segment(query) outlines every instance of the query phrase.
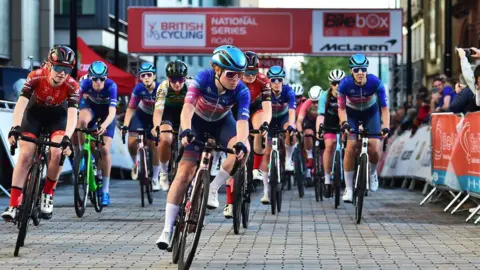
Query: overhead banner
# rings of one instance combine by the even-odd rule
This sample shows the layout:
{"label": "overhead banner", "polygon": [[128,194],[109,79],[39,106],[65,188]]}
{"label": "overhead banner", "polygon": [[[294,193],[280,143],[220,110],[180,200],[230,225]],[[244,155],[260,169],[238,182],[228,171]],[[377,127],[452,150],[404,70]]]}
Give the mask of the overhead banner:
{"label": "overhead banner", "polygon": [[403,10],[314,10],[312,14],[313,28],[313,44],[312,49],[313,53],[331,54],[332,53],[369,53],[392,54],[402,54],[403,44],[402,40]]}
{"label": "overhead banner", "polygon": [[172,54],[211,54],[214,48],[226,44],[232,44],[244,50],[250,50],[260,53],[287,54],[296,53],[312,55],[324,54],[336,55],[356,53],[379,54],[402,54],[402,9],[386,10],[381,9],[367,10],[323,10],[301,9],[245,8],[147,8],[133,7],[128,9],[128,49],[129,53]]}
{"label": "overhead banner", "polygon": [[262,68],[269,68],[273,66],[279,66],[283,67],[284,62],[283,58],[276,58],[271,57],[267,58],[260,58],[259,61],[259,67]]}

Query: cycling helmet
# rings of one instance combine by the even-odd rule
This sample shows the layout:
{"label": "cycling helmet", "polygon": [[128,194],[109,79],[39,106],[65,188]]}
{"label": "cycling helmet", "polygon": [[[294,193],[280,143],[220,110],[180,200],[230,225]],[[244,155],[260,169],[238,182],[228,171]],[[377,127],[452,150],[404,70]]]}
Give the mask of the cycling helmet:
{"label": "cycling helmet", "polygon": [[313,101],[318,101],[320,97],[322,91],[323,91],[321,87],[316,85],[312,87],[311,87],[308,93],[309,99]]}
{"label": "cycling helmet", "polygon": [[236,47],[232,45],[222,45],[214,50],[214,53],[211,60],[213,64],[218,66],[223,69],[234,71],[242,72],[246,70],[247,64],[247,60],[244,54],[241,50]]}
{"label": "cycling helmet", "polygon": [[353,54],[349,60],[349,64],[350,68],[359,67],[367,67],[369,66],[369,62],[365,55],[361,54]]}
{"label": "cycling helmet", "polygon": [[247,68],[254,69],[258,69],[259,67],[259,60],[258,56],[255,52],[250,51],[244,52],[247,59]]}
{"label": "cycling helmet", "polygon": [[267,73],[267,77],[270,78],[279,78],[277,77],[285,78],[285,72],[283,68],[279,66],[271,66]]}
{"label": "cycling helmet", "polygon": [[75,64],[75,52],[70,48],[66,46],[58,45],[60,46],[54,46],[50,51],[48,57],[48,61],[53,64],[68,66],[73,68]]}
{"label": "cycling helmet", "polygon": [[345,72],[343,70],[337,69],[335,69],[330,72],[328,78],[330,82],[335,81],[337,82],[342,80],[345,76]]}
{"label": "cycling helmet", "polygon": [[176,60],[168,63],[166,67],[166,76],[169,77],[183,77],[187,76],[188,72],[188,68],[186,64],[182,61],[180,60]]}
{"label": "cycling helmet", "polygon": [[155,74],[156,73],[156,69],[155,68],[151,63],[145,62],[143,63],[142,63],[139,69],[139,74],[149,72],[151,72]]}
{"label": "cycling helmet", "polygon": [[304,87],[299,84],[293,84],[292,83],[291,88],[294,90],[295,94],[296,97],[301,96],[303,96],[304,92]]}
{"label": "cycling helmet", "polygon": [[88,75],[91,76],[100,76],[102,77],[107,76],[108,72],[108,68],[106,64],[100,61],[94,61],[90,66],[88,70]]}

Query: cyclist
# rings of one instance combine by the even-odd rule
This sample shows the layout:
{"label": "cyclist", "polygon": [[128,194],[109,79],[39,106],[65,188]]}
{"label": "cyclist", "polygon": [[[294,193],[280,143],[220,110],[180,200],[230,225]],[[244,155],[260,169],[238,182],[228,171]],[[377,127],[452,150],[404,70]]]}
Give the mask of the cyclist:
{"label": "cyclist", "polygon": [[[211,184],[207,205],[211,208],[219,207],[218,196],[218,190],[230,176],[230,172],[234,164],[235,158],[242,159],[248,156],[248,127],[250,96],[249,89],[240,81],[247,66],[246,57],[240,49],[230,45],[224,45],[215,49],[211,61],[212,69],[201,71],[190,84],[181,115],[181,125],[182,131],[180,135],[185,149],[177,173],[168,193],[165,216],[165,225],[161,234],[156,243],[160,249],[166,249],[170,242],[173,225],[189,183],[193,179],[196,168],[196,163],[203,148],[196,145],[190,144],[192,136],[202,141],[206,140],[203,135],[207,131],[215,137],[217,143],[236,149],[236,156],[228,155],[216,177]],[[226,214],[232,215],[231,198],[227,198]],[[237,121],[233,117],[231,109],[236,102],[238,104]]]}
{"label": "cyclist", "polygon": [[265,132],[262,134],[255,134],[254,138],[253,149],[254,153],[253,172],[253,179],[262,181],[263,177],[260,168],[264,152],[261,141],[261,136],[265,136],[268,130],[268,126],[271,120],[272,113],[271,100],[271,89],[269,80],[266,76],[258,71],[259,67],[259,60],[257,54],[248,50],[245,54],[247,61],[247,68],[243,77],[242,81],[246,84],[250,91],[251,99],[250,109],[251,119],[251,126],[254,129],[260,129]]}
{"label": "cyclist", "polygon": [[[187,65],[182,61],[176,60],[168,63],[166,67],[166,74],[168,79],[162,82],[157,88],[155,108],[153,118],[154,127],[152,130],[152,135],[157,136],[156,127],[159,127],[161,131],[176,129],[180,126],[180,116],[187,91],[186,77],[188,72]],[[158,155],[160,160],[160,185],[163,191],[167,191],[169,188],[168,177],[168,165],[171,154],[171,147],[173,139],[172,133],[160,133],[160,142],[157,148]]]}
{"label": "cyclist", "polygon": [[[142,63],[139,70],[139,74],[141,82],[137,84],[133,90],[127,110],[122,128],[122,134],[130,130],[132,131],[138,129],[151,130],[153,127],[153,114],[156,97],[156,88],[159,84],[156,81],[156,70],[152,64],[148,63]],[[152,179],[154,192],[160,190],[160,186],[158,181],[160,166],[157,151],[151,151],[152,155],[152,168],[153,174]],[[129,132],[128,145],[129,152],[134,162],[137,160],[137,144],[136,140],[137,136],[137,132]],[[138,164],[134,164],[132,171],[132,179],[137,180]],[[150,141],[149,149],[155,149],[155,145],[153,141],[154,137],[150,135],[148,138]]]}
{"label": "cyclist", "polygon": [[307,99],[308,98],[304,97],[304,89],[302,85],[298,84],[292,84],[291,87],[293,90],[295,94],[296,110],[296,115],[297,117],[301,107],[301,106]]}
{"label": "cyclist", "polygon": [[[293,171],[294,167],[292,163],[292,156],[295,142],[295,138],[292,133],[295,132],[295,111],[296,107],[294,90],[287,84],[284,84],[285,72],[283,68],[279,66],[272,66],[267,73],[267,77],[269,78],[272,88],[272,119],[269,126],[272,128],[281,128],[286,129],[290,132],[286,135],[285,147],[286,151],[285,166],[285,171]],[[269,194],[268,173],[263,174],[264,193],[260,201],[264,204],[269,204],[270,202]],[[270,155],[272,148],[270,144],[266,148],[265,154],[263,157],[263,171],[267,173],[270,159]],[[290,140],[293,140],[293,144],[290,146]]]}
{"label": "cyclist", "polygon": [[[55,46],[50,51],[48,57],[49,64],[44,67],[31,72],[28,76],[14,110],[13,125],[8,135],[10,144],[13,145],[20,134],[34,138],[39,137],[42,130],[49,133],[51,142],[61,143],[64,150],[51,147],[45,185],[41,197],[41,210],[43,218],[48,219],[52,218],[54,192],[61,170],[59,163],[61,154],[69,154],[70,140],[77,122],[77,111],[80,87],[73,77],[69,76],[75,65],[75,53],[67,46]],[[15,219],[24,182],[36,148],[35,144],[21,140],[19,144],[19,155],[18,160],[13,170],[10,204],[2,216],[7,222]]]}
{"label": "cyclist", "polygon": [[[319,101],[318,110],[318,115],[316,123],[317,131],[317,135],[320,131],[319,128],[321,124],[332,129],[339,128],[338,107],[338,103],[337,99],[338,95],[338,86],[340,82],[345,76],[345,72],[339,69],[335,69],[330,72],[328,78],[330,82],[330,88],[326,91],[322,91]],[[336,143],[336,134],[328,132],[324,133],[325,146],[325,150],[323,154],[323,162],[325,178],[325,189],[324,195],[326,198],[330,198],[332,193],[331,178],[331,174],[333,161],[333,157]]]}
{"label": "cyclist", "polygon": [[[379,134],[381,132],[384,138],[390,133],[390,116],[385,88],[383,84],[375,75],[367,73],[369,62],[367,58],[362,54],[355,54],[349,60],[352,76],[345,77],[340,83],[338,89],[338,103],[339,105],[338,114],[342,130],[347,133],[350,130],[358,131],[359,122],[363,122],[363,127],[368,129],[369,133]],[[357,147],[356,135],[352,134],[349,138],[349,142],[346,147],[344,160],[345,182],[346,188],[343,197],[344,202],[352,202],[353,196],[353,185],[355,158]],[[378,189],[378,179],[376,169],[380,154],[380,137],[371,135],[368,147],[370,174],[370,190],[374,192]],[[384,125],[384,129],[380,129],[382,121]],[[377,99],[379,100],[381,109],[379,107]]]}
{"label": "cyclist", "polygon": [[[320,86],[314,86],[310,88],[308,93],[309,99],[302,103],[301,107],[297,116],[296,125],[298,132],[304,135],[311,135],[313,136],[316,129],[315,127],[317,115],[318,106],[318,102],[322,89]],[[313,168],[313,137],[304,137],[303,143],[303,147],[306,151],[307,159],[306,166],[308,170],[306,172],[307,183],[311,184],[311,171]]]}
{"label": "cyclist", "polygon": [[[99,145],[102,158],[99,161],[103,184],[103,190],[99,190],[102,199],[101,202],[102,206],[108,206],[110,202],[109,189],[111,165],[112,162],[110,152],[116,124],[117,86],[114,81],[108,78],[108,68],[104,62],[96,61],[91,64],[88,71],[88,78],[81,81],[80,104],[80,110],[77,128],[94,127],[98,118],[102,119],[101,125],[97,127],[99,135],[104,135],[104,141],[105,145]],[[81,146],[84,142],[84,138],[83,134],[79,134],[78,139]]]}

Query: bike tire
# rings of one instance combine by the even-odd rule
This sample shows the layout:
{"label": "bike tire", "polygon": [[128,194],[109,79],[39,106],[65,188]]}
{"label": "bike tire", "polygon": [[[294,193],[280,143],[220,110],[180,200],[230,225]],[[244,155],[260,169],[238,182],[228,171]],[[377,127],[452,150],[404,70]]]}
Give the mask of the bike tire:
{"label": "bike tire", "polygon": [[241,222],[242,214],[241,212],[244,194],[245,174],[245,172],[243,168],[238,170],[237,171],[233,179],[233,194],[234,198],[233,205],[233,222],[234,234],[239,234]]}
{"label": "bike tire", "polygon": [[[172,240],[171,253],[172,251],[172,263],[177,264],[179,260],[180,250],[180,243],[182,238],[184,226],[185,216],[185,203],[183,203],[180,210],[175,223],[175,227],[173,236]],[[167,251],[171,251],[168,248],[167,247]]]}
{"label": "bike tire", "polygon": [[278,178],[279,177],[277,167],[279,163],[279,158],[278,160],[277,152],[273,151],[272,151],[271,155],[270,174],[269,185],[270,183],[270,199],[271,211],[272,215],[276,215],[276,206],[277,208],[276,202],[277,198]]}
{"label": "bike tire", "polygon": [[199,175],[197,181],[200,181],[200,183],[196,183],[195,186],[194,197],[191,202],[191,207],[190,209],[195,211],[198,206],[198,218],[196,223],[194,241],[193,239],[192,248],[186,258],[186,261],[185,258],[186,239],[191,225],[188,224],[191,223],[187,220],[185,224],[181,242],[180,245],[180,253],[179,260],[178,269],[188,270],[191,266],[201,234],[206,211],[208,198],[210,182],[210,176],[209,171],[202,170]]}
{"label": "bike tire", "polygon": [[34,198],[35,188],[39,188],[40,179],[39,172],[39,168],[37,163],[35,163],[28,169],[27,175],[22,191],[22,197],[21,212],[19,216],[19,221],[20,221],[18,234],[14,252],[14,256],[17,257],[19,253],[20,248],[24,246],[24,242],[28,229],[28,224],[33,210],[34,204],[36,198]]}
{"label": "bike tire", "polygon": [[282,188],[278,188],[278,187],[277,185],[276,197],[277,195],[276,201],[276,205],[278,213],[282,212],[281,211],[282,203],[282,192],[283,194]]}
{"label": "bike tire", "polygon": [[302,163],[301,154],[299,149],[296,149],[294,153],[295,157],[295,177],[297,182],[297,186],[299,197],[302,198],[304,197],[305,182],[304,177],[304,172],[302,167]]}
{"label": "bike tire", "polygon": [[249,186],[252,180],[247,178],[244,180],[246,181],[243,187],[244,191],[243,196],[241,213],[242,215],[242,224],[244,229],[248,228],[249,217],[250,205],[250,200],[251,196],[252,188],[253,187]]}
{"label": "bike tire", "polygon": [[340,193],[341,185],[341,174],[342,176],[341,168],[340,164],[341,164],[340,152],[336,151],[335,155],[334,172],[334,191],[335,201],[334,205],[336,210],[340,204],[340,197],[341,191]]}
{"label": "bike tire", "polygon": [[356,224],[360,224],[362,217],[363,205],[366,186],[367,174],[366,174],[368,163],[367,157],[366,155],[362,155],[360,159],[358,174],[358,180],[357,187],[355,192],[356,196],[355,212]]}
{"label": "bike tire", "polygon": [[145,186],[147,181],[144,180],[149,177],[148,176],[145,170],[146,166],[146,154],[144,149],[140,148],[138,152],[139,158],[138,173],[138,177],[140,185],[141,195],[141,206],[145,208],[145,192],[146,188],[144,188],[144,184]]}
{"label": "bike tire", "polygon": [[[75,210],[77,217],[81,218],[84,214],[86,209],[86,205],[88,194],[88,189],[89,187],[86,175],[86,170],[80,171],[80,167],[82,160],[87,164],[88,160],[88,152],[85,150],[83,150],[81,155],[78,156],[75,160],[74,188],[74,204]],[[85,192],[84,193],[80,191],[80,187],[83,187]],[[87,167],[85,164],[84,169]]]}

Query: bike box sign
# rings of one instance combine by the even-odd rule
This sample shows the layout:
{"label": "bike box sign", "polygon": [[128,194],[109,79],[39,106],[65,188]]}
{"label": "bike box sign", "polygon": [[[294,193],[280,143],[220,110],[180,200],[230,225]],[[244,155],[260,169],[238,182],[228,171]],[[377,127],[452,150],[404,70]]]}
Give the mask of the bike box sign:
{"label": "bike box sign", "polygon": [[313,10],[312,15],[312,52],[319,54],[365,53],[392,54],[400,54],[403,50],[402,33],[403,19],[402,10]]}
{"label": "bike box sign", "polygon": [[267,53],[282,52],[308,51],[310,28],[306,28],[301,25],[309,25],[310,18],[305,19],[305,11],[296,11],[273,9],[217,8],[129,8],[128,48],[129,52],[143,53],[147,52],[160,53],[183,53],[210,54],[216,47],[226,44],[232,44],[244,50],[250,50]]}

